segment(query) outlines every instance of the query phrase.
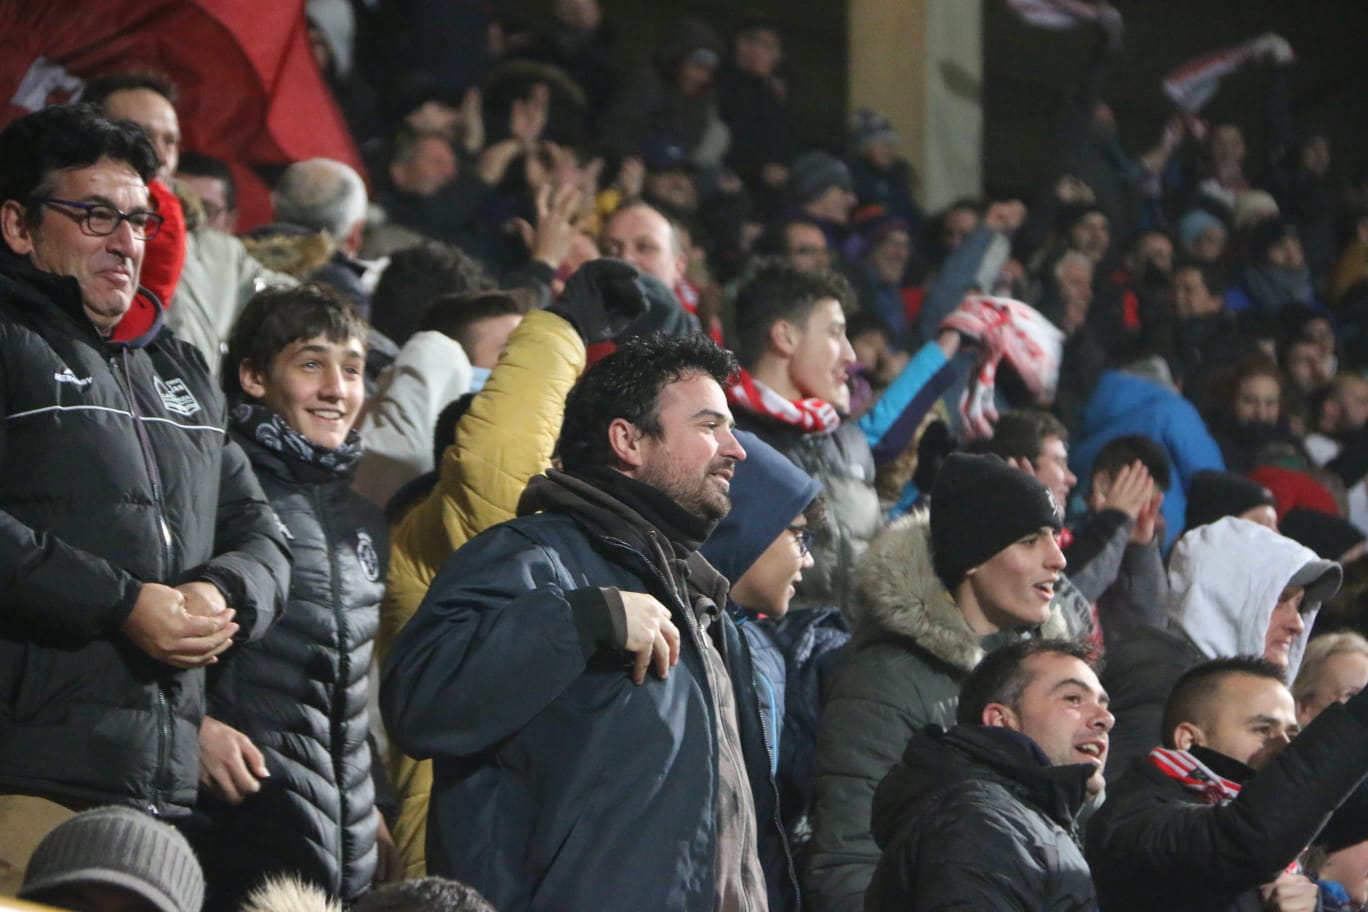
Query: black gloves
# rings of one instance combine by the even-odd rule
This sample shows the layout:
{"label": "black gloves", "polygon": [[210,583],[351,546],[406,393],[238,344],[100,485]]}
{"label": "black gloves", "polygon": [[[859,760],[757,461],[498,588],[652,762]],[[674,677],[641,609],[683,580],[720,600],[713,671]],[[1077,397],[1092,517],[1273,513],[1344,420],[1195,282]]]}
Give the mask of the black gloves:
{"label": "black gloves", "polygon": [[638,280],[637,268],[621,260],[605,258],[587,262],[570,277],[558,301],[546,309],[574,325],[587,345],[613,339],[633,321],[646,312],[648,303]]}

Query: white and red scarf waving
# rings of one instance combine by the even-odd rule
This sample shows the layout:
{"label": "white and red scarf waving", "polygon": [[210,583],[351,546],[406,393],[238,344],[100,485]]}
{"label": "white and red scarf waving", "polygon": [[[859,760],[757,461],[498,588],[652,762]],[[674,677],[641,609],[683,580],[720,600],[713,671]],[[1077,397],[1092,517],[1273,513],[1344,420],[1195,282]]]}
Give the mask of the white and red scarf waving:
{"label": "white and red scarf waving", "polygon": [[1285,38],[1274,33],[1267,33],[1242,44],[1200,56],[1177,67],[1164,78],[1162,85],[1165,93],[1179,109],[1190,114],[1198,113],[1215,95],[1223,78],[1256,59],[1266,58],[1278,63],[1289,63],[1295,58],[1292,48]]}
{"label": "white and red scarf waving", "polygon": [[1028,24],[1054,30],[1065,30],[1098,21],[1103,7],[1080,0],[1006,0],[1008,7],[1019,17]]}
{"label": "white and red scarf waving", "polygon": [[1187,751],[1157,747],[1148,754],[1149,761],[1166,775],[1182,783],[1186,789],[1202,797],[1206,804],[1219,805],[1237,798],[1241,790],[1241,784],[1220,776]]}
{"label": "white and red scarf waving", "polygon": [[834,431],[840,424],[840,417],[833,406],[821,399],[813,398],[790,400],[780,395],[742,369],[737,376],[736,382],[727,389],[728,400],[734,405],[797,427],[805,433]]}

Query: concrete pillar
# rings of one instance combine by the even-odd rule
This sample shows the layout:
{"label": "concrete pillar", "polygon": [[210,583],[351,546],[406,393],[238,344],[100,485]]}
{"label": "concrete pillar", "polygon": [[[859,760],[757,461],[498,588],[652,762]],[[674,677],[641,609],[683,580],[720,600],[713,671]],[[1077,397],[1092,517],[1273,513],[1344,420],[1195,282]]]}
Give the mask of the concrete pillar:
{"label": "concrete pillar", "polygon": [[848,0],[849,108],[871,107],[890,117],[901,138],[901,153],[913,163],[922,179],[920,202],[930,212],[958,197],[982,194],[982,0]]}

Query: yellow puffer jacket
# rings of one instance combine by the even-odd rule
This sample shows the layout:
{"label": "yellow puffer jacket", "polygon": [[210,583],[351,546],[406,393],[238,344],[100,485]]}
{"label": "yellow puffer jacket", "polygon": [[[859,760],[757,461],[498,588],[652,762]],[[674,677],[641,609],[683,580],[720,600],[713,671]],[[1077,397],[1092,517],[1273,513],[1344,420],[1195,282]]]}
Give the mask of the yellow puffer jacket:
{"label": "yellow puffer jacket", "polygon": [[[543,311],[533,311],[511,335],[506,351],[457,427],[456,442],[443,453],[436,487],[400,519],[391,532],[391,556],[377,645],[380,662],[385,660],[397,634],[415,613],[434,578],[451,553],[486,528],[514,518],[517,502],[530,477],[548,467],[561,426],[565,397],[586,364],[585,346],[573,326],[562,318]],[[427,809],[432,782],[431,761],[415,761],[390,746],[387,768],[399,794],[400,808],[393,836],[404,861],[406,879],[424,876]]]}

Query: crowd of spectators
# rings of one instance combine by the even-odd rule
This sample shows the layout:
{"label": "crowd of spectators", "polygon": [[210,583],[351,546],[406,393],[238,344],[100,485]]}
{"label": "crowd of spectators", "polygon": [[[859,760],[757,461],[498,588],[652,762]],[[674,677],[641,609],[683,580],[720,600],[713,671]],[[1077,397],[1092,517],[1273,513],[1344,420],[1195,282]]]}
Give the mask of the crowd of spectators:
{"label": "crowd of spectators", "polygon": [[38,110],[0,133],[1,556],[14,608],[0,625],[7,679],[0,703],[0,891],[71,909],[798,909],[1001,908],[1368,909],[1368,754],[1368,563],[1368,184],[1332,181],[1330,139],[1295,115],[1292,48],[1273,35],[1231,50],[1269,102],[1264,148],[1180,105],[1146,150],[1123,149],[1104,92],[1123,44],[1115,11],[1077,16],[1097,47],[1065,104],[1045,183],[1031,200],[965,198],[932,212],[887,116],[854,110],[843,148],[805,148],[792,124],[781,24],[749,15],[728,35],[688,17],[632,72],[597,0],[556,0],[544,21],[492,15],[482,4],[307,1],[313,55],[365,164],[299,160],[271,175],[274,220],[239,234],[232,169],[181,143],[177,88],[155,71],[108,72],[88,81],[79,104]]}

